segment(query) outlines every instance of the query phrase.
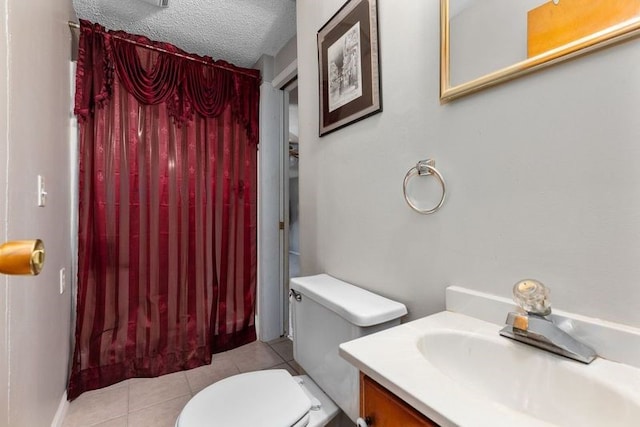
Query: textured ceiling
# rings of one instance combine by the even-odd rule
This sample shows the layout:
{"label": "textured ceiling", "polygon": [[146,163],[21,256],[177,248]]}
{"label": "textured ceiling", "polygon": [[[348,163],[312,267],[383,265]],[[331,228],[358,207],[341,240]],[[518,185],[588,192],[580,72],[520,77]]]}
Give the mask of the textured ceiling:
{"label": "textured ceiling", "polygon": [[210,56],[216,60],[221,59],[243,67],[252,67],[262,54],[275,55],[296,32],[296,20],[295,1],[289,0],[169,0],[168,8],[160,8],[140,0],[72,0],[78,18],[101,24],[107,28],[146,36],[151,39],[171,43],[188,52]]}

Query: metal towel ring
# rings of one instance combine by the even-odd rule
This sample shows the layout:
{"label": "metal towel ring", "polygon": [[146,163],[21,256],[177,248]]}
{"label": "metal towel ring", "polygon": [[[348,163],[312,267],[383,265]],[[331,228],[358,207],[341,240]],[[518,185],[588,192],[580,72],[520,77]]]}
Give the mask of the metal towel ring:
{"label": "metal towel ring", "polygon": [[[444,202],[446,194],[446,185],[444,179],[440,173],[435,167],[435,161],[431,159],[426,159],[418,162],[415,167],[410,169],[405,176],[403,183],[403,194],[406,202],[413,210],[421,214],[432,214],[441,208]],[[407,195],[407,188],[409,180],[416,175],[419,176],[427,176],[434,175],[440,182],[442,189],[442,196],[438,204],[433,209],[421,209],[414,205],[413,203]]]}

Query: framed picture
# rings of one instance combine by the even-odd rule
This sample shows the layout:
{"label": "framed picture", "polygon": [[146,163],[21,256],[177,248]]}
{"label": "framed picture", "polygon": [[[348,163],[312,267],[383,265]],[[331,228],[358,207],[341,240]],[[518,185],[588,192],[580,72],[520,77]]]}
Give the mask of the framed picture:
{"label": "framed picture", "polygon": [[356,121],[382,111],[377,19],[377,0],[348,0],[341,8],[319,31],[317,36],[319,64],[320,104],[320,119],[319,134],[322,136]]}

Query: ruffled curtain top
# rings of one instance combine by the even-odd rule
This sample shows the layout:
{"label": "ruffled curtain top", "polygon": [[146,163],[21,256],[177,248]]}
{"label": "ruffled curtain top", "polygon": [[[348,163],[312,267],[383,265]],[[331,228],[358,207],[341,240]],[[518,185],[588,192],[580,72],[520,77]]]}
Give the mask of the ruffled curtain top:
{"label": "ruffled curtain top", "polygon": [[[114,72],[126,88],[140,103],[151,104],[167,103],[169,113],[178,124],[187,123],[197,114],[211,118],[219,115],[229,106],[233,115],[244,127],[251,142],[258,144],[258,134],[260,71],[237,67],[224,61],[215,61],[210,58],[189,54],[170,44],[151,41],[143,36],[133,35],[120,31],[107,31],[103,26],[80,19],[79,53],[76,77],[75,113],[80,121],[84,121],[98,108],[102,108],[111,98]],[[140,46],[149,46],[159,48],[171,53],[154,52],[153,64],[147,68],[143,67],[139,52]]]}

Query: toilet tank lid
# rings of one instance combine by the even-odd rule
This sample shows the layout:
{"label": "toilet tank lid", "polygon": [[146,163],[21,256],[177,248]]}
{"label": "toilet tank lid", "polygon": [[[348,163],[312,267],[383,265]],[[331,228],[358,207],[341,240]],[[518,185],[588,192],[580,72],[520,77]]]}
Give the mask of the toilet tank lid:
{"label": "toilet tank lid", "polygon": [[373,293],[325,274],[312,276],[291,278],[290,287],[294,290],[335,312],[346,320],[358,326],[365,327],[372,326],[396,319],[408,313],[405,305]]}

